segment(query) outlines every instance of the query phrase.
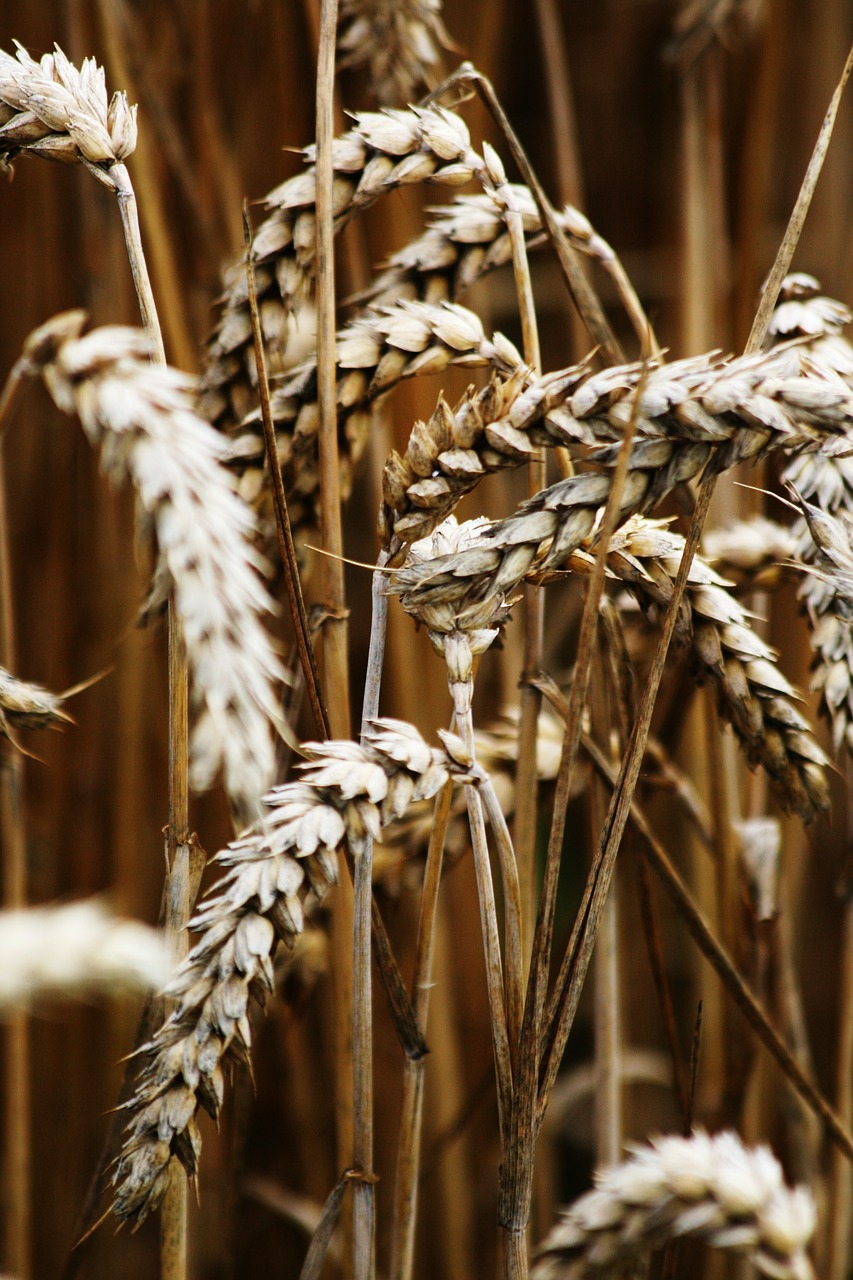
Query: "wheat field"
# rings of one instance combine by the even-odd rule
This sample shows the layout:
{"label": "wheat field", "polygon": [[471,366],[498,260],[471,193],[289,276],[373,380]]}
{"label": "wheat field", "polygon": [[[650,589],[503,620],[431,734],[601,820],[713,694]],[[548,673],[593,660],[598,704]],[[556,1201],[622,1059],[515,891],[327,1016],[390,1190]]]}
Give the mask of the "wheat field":
{"label": "wheat field", "polygon": [[620,1275],[847,1279],[853,1270],[853,965],[847,762],[853,747],[853,364],[850,152],[853,106],[839,86],[853,35],[853,14],[843,0],[376,1],[217,1],[7,0],[0,8],[0,387],[0,839],[1,1271],[12,1277],[355,1277],[538,1280]]}

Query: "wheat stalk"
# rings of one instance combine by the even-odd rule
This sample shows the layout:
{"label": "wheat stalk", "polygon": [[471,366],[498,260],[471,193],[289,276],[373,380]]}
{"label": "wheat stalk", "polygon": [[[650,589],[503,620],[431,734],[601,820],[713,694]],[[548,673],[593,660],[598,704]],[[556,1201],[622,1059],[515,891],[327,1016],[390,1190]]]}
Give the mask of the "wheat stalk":
{"label": "wheat stalk", "polygon": [[173,968],[165,942],[158,932],[137,922],[117,919],[98,901],[85,901],[62,906],[0,912],[0,1012],[29,1007],[43,999],[61,997],[85,997],[161,988],[171,977]]}
{"label": "wheat stalk", "polygon": [[280,723],[274,685],[283,674],[260,619],[271,606],[258,574],[260,561],[250,545],[253,517],[235,494],[221,465],[222,438],[193,412],[188,379],[176,371],[149,363],[149,342],[138,329],[102,328],[84,335],[85,313],[72,311],[54,318],[30,335],[19,363],[20,372],[41,378],[60,410],[78,417],[91,443],[101,445],[103,469],[115,480],[131,479],[142,507],[155,526],[160,554],[173,584],[193,681],[197,719],[192,735],[192,783],[200,789],[210,786],[220,766],[230,797],[249,810],[274,778],[273,725]]}
{"label": "wheat stalk", "polygon": [[696,1130],[689,1138],[664,1137],[647,1147],[636,1147],[625,1163],[596,1173],[594,1190],[575,1201],[541,1247],[539,1261],[532,1274],[535,1280],[578,1280],[582,1277],[624,1274],[629,1267],[642,1263],[652,1249],[689,1236],[704,1241],[713,1247],[740,1252],[769,1280],[812,1280],[814,1273],[806,1252],[815,1224],[815,1205],[806,1187],[787,1188],[778,1162],[767,1147],[747,1148],[732,1131],[712,1136]]}
{"label": "wheat stalk", "polygon": [[410,102],[422,86],[432,87],[440,60],[439,46],[448,47],[449,39],[442,20],[442,0],[344,0],[340,9],[338,37],[339,68],[367,67],[373,92],[383,105],[398,105]]}
{"label": "wheat stalk", "polygon": [[[853,403],[849,392],[817,372],[801,373],[798,353],[792,349],[716,363],[706,357],[653,371],[636,393],[640,399],[637,438],[630,451],[629,472],[621,504],[620,520],[648,512],[680,483],[699,476],[708,477],[779,448],[792,451],[824,445],[847,430]],[[390,585],[409,609],[430,598],[451,603],[465,626],[492,613],[495,598],[507,596],[527,575],[557,566],[591,534],[610,487],[609,469],[618,457],[618,447],[602,443],[619,435],[631,413],[640,371],[628,365],[589,376],[569,397],[559,426],[570,436],[594,446],[590,456],[604,474],[581,474],[562,481],[522,504],[515,515],[490,527],[478,549],[396,572]]]}
{"label": "wheat stalk", "polygon": [[430,748],[413,728],[399,721],[379,720],[368,731],[362,746],[345,740],[306,745],[302,779],[274,789],[266,796],[264,821],[218,854],[215,861],[229,870],[215,886],[190,925],[202,934],[167,991],[176,1001],[176,1009],[145,1049],[146,1063],[134,1098],[125,1146],[115,1172],[115,1214],[139,1224],[158,1204],[165,1190],[169,1159],[175,1154],[192,1178],[197,1173],[200,1143],[195,1117],[199,1105],[217,1118],[224,1098],[223,1064],[248,1057],[251,1036],[248,1015],[251,1000],[261,1001],[272,988],[271,954],[279,940],[290,948],[301,931],[306,896],[321,896],[336,877],[336,851],[346,843],[379,836],[384,826],[403,814],[410,802],[434,796],[450,775],[464,781],[470,769],[460,742],[444,734],[445,751]]}

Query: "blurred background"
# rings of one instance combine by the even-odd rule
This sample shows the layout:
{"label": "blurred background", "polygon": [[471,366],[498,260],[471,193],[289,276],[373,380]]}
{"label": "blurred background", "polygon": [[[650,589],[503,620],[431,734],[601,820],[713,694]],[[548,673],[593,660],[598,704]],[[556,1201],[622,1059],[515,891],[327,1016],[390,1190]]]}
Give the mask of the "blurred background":
{"label": "blurred background", "polygon": [[[663,344],[674,356],[742,346],[853,35],[850,0],[718,0],[684,6],[659,0],[446,0],[447,71],[465,57],[491,78],[553,202],[576,202],[620,255]],[[83,434],[32,387],[5,436],[19,676],[60,691],[108,668],[103,679],[73,700],[74,726],[25,741],[39,760],[26,760],[27,896],[35,904],[103,892],[116,910],[155,922],[163,884],[163,829],[167,814],[165,634],[134,626],[151,566],[146,549],[134,547],[132,498],[109,490]],[[2,0],[0,48],[11,52],[16,38],[37,58],[57,42],[76,64],[90,54],[105,66],[108,90],[123,89],[139,107],[139,146],[129,162],[170,363],[195,372],[211,324],[222,268],[240,253],[242,198],[256,201],[301,166],[291,151],[312,141],[318,0]],[[254,1081],[235,1079],[219,1136],[205,1120],[199,1208],[191,1208],[192,1275],[202,1280],[297,1274],[308,1241],[304,1225],[337,1178],[331,1097],[330,981],[322,932],[310,932],[257,1036]],[[473,869],[461,855],[446,876],[432,1014],[418,1275],[453,1279],[495,1273],[497,1141],[492,1068]],[[109,1219],[73,1265],[68,1261],[90,1180],[98,1164],[140,1009],[122,1004],[46,1011],[31,1021],[32,1276],[150,1277],[157,1271],[157,1222],[115,1236]],[[85,307],[96,324],[138,322],[118,216],[109,194],[80,169],[22,158],[0,184],[0,371],[5,378],[32,328],[65,307]],[[784,822],[789,934],[816,1076],[825,1094],[834,1095],[843,907],[838,890],[849,848],[843,762],[831,822]],[[696,1118],[732,1122],[791,1156],[789,1103],[762,1057],[739,1115],[725,1112],[719,1043],[729,1023],[715,979],[662,903],[663,940],[686,1054],[700,998],[706,1003]],[[624,1086],[626,1138],[678,1127],[666,1053],[628,867],[626,871],[623,1012],[629,1077]],[[847,99],[794,263],[842,301],[853,301],[853,102]],[[535,1238],[550,1225],[553,1204],[585,1188],[592,1162],[589,1010],[583,1010],[569,1048],[562,1097],[542,1149]],[[383,710],[411,719],[432,737],[450,712],[442,666],[402,616],[394,618]],[[419,233],[424,207],[450,198],[437,187],[388,196],[347,236],[338,271],[341,297],[364,284],[359,274]],[[416,416],[430,413],[439,388],[432,382],[396,394],[346,514],[346,550],[353,558],[372,561],[378,476],[387,440],[403,446]],[[381,996],[376,999],[380,1271],[384,1267],[402,1070],[400,1053]],[[568,364],[588,349],[550,254],[541,252],[533,268],[546,369]],[[401,870],[396,859],[379,892],[401,965],[410,973],[417,916],[417,851]],[[692,710],[667,718],[674,751],[701,791],[705,745],[703,699],[686,698],[684,672],[674,671],[663,705]],[[773,598],[768,637],[784,650],[783,669],[801,687],[808,686],[808,637],[791,588]],[[485,725],[515,693],[518,641],[511,637],[480,677],[477,722]],[[714,878],[664,801],[648,802],[662,832],[712,912]],[[511,275],[493,275],[468,299],[487,325],[519,337]],[[353,697],[360,701],[369,612],[369,576],[354,568],[349,576]],[[210,854],[230,837],[226,806],[214,793],[193,802],[192,825]],[[549,613],[550,671],[565,673],[576,601],[563,591]],[[523,477],[493,480],[464,512],[506,513],[524,492]],[[341,109],[375,108],[366,76],[347,72],[338,80]],[[476,147],[486,138],[509,156],[477,102],[462,107]],[[578,809],[579,862],[565,878],[564,927],[583,871],[586,809]],[[717,521],[755,509],[756,498],[728,486],[718,500]],[[605,277],[592,273],[615,326],[636,352]],[[444,385],[452,402],[469,378],[456,372]]]}

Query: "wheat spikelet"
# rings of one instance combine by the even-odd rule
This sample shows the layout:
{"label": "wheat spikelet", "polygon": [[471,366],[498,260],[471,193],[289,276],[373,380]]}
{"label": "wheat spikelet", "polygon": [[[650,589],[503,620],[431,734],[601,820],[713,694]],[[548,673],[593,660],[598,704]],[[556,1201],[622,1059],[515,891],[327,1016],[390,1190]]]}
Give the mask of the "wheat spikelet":
{"label": "wheat spikelet", "polygon": [[0,912],[0,1013],[30,1006],[42,998],[86,997],[162,987],[171,978],[172,966],[165,943],[157,931],[139,923],[113,917],[100,902],[86,901],[62,906]]}
{"label": "wheat spikelet", "polygon": [[[440,107],[356,114],[356,127],[333,142],[335,230],[385,193],[401,186],[430,182],[455,186],[463,185],[484,171],[484,159],[471,149],[468,129],[460,118]],[[284,317],[308,297],[313,279],[315,244],[315,148],[309,146],[304,153],[308,168],[270,192],[265,201],[268,215],[255,234],[252,257],[265,342],[274,358],[286,333]],[[200,411],[221,429],[229,429],[254,407],[256,378],[252,352],[252,338],[245,260],[228,274],[221,315],[205,353]]]}
{"label": "wheat spikelet", "polygon": [[413,728],[399,721],[379,720],[369,729],[362,746],[345,740],[306,745],[302,779],[276,788],[266,796],[264,821],[218,854],[215,861],[229,870],[214,887],[190,926],[202,934],[168,989],[178,1006],[145,1050],[146,1064],[133,1100],[125,1145],[115,1172],[115,1214],[139,1224],[157,1206],[165,1190],[169,1159],[177,1155],[191,1177],[197,1172],[200,1142],[195,1116],[200,1105],[216,1118],[224,1097],[223,1067],[230,1059],[247,1059],[251,1037],[248,1014],[252,999],[262,1003],[272,984],[272,954],[279,939],[290,947],[302,928],[305,895],[322,895],[336,876],[335,852],[346,842],[356,842],[368,834],[378,839],[385,825],[403,814],[410,802],[434,796],[449,775],[467,776],[462,743],[445,734],[445,751],[430,748]]}
{"label": "wheat spikelet", "polygon": [[595,1188],[574,1203],[541,1246],[540,1259],[532,1274],[535,1280],[578,1280],[585,1276],[622,1275],[632,1265],[641,1264],[652,1249],[685,1237],[697,1238],[716,1248],[740,1251],[769,1280],[812,1280],[814,1274],[806,1250],[815,1226],[815,1205],[806,1187],[787,1188],[778,1162],[767,1147],[746,1148],[736,1134],[727,1132],[711,1137],[697,1130],[689,1138],[663,1137],[647,1147],[636,1147],[625,1163],[596,1173]]}
{"label": "wheat spikelet", "polygon": [[[750,615],[727,590],[725,581],[698,555],[691,564],[675,639],[690,647],[695,678],[714,687],[721,715],[730,722],[752,766],[762,765],[773,785],[777,799],[784,810],[798,813],[806,822],[829,807],[830,797],[825,769],[829,762],[814,738],[809,722],[796,707],[799,695],[777,667],[775,651],[756,634],[749,624]],[[611,540],[607,563],[609,572],[629,590],[646,613],[662,614],[670,600],[684,547],[684,538],[654,521],[634,517]],[[588,551],[578,551],[569,559],[568,566],[574,572],[591,572],[594,556]]]}
{"label": "wheat spikelet", "polygon": [[68,163],[83,163],[105,184],[113,188],[116,184],[109,171],[133,152],[136,144],[136,107],[129,106],[125,94],[118,91],[108,103],[103,69],[92,59],[86,59],[78,71],[58,47],[37,62],[19,45],[16,58],[0,50],[0,164],[8,164],[19,153],[28,153]]}
{"label": "wheat spikelet", "polygon": [[10,725],[21,728],[36,729],[68,723],[71,718],[62,710],[63,696],[54,694],[38,685],[22,681],[14,677],[0,666],[0,728]]}
{"label": "wheat spikelet", "polygon": [[494,598],[506,596],[529,574],[556,567],[590,535],[606,499],[619,446],[600,443],[619,437],[623,425],[633,413],[639,418],[619,515],[621,523],[634,514],[646,514],[681,482],[717,473],[781,447],[789,451],[829,444],[848,430],[853,399],[847,389],[815,372],[802,375],[796,349],[716,363],[706,357],[652,371],[640,387],[641,370],[625,366],[589,376],[569,397],[559,427],[582,443],[594,445],[590,457],[602,474],[585,473],[562,481],[525,502],[514,516],[491,526],[478,548],[394,573],[389,586],[410,610],[430,599],[452,604],[463,626],[492,614]]}
{"label": "wheat spikelet", "polygon": [[191,782],[199,789],[207,788],[220,767],[229,793],[236,803],[251,811],[274,777],[274,739],[271,726],[280,721],[274,685],[283,674],[260,620],[271,605],[258,573],[261,563],[250,543],[253,516],[233,491],[228,473],[221,467],[222,438],[193,412],[189,380],[174,370],[150,364],[148,341],[138,329],[102,328],[84,335],[85,314],[71,311],[48,322],[29,337],[19,365],[26,374],[40,377],[61,411],[77,416],[92,444],[100,444],[103,469],[116,480],[131,479],[143,509],[154,522],[161,559],[174,586],[176,610],[182,622],[197,715],[191,738]]}
{"label": "wheat spikelet", "polygon": [[423,86],[432,87],[440,60],[439,47],[450,43],[441,18],[442,0],[342,0],[338,37],[339,63],[340,68],[368,66],[372,90],[383,105],[397,105],[409,103]]}
{"label": "wheat spikelet", "polygon": [[[450,364],[472,367],[489,366],[507,375],[522,368],[521,356],[511,342],[499,333],[488,339],[476,314],[455,303],[403,302],[369,311],[337,335],[337,413],[340,450],[340,484],[343,498],[350,494],[355,468],[365,449],[372,417],[372,403],[402,379],[443,371]],[[292,528],[303,533],[318,522],[319,475],[316,361],[312,359],[288,375],[273,391],[271,402]],[[270,525],[266,480],[263,473],[264,448],[261,418],[258,411],[245,419],[240,433],[229,447],[229,459],[240,474],[238,485],[241,496],[252,505],[259,505],[262,524]]]}

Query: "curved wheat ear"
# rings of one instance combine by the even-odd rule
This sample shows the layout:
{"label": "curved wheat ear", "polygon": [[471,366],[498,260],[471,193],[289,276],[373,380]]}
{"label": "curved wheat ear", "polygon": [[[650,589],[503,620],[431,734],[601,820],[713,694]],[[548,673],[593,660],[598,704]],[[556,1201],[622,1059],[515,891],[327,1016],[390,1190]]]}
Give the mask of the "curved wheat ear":
{"label": "curved wheat ear", "polygon": [[815,1205],[807,1187],[787,1188],[778,1162],[767,1147],[746,1148],[736,1134],[727,1132],[711,1137],[698,1130],[690,1138],[664,1137],[647,1147],[635,1147],[627,1162],[595,1174],[595,1189],[578,1199],[543,1243],[533,1274],[534,1280],[577,1280],[590,1276],[622,1275],[630,1265],[641,1263],[652,1249],[688,1236],[704,1241],[713,1247],[741,1252],[769,1280],[813,1280],[814,1273],[806,1252],[815,1224]]}
{"label": "curved wheat ear", "polygon": [[440,61],[440,47],[449,47],[449,38],[442,22],[442,0],[343,0],[338,37],[339,63],[340,68],[367,66],[372,88],[381,104],[391,106],[409,103],[422,87],[432,87]]}
{"label": "curved wheat ear", "polygon": [[622,426],[636,411],[639,419],[620,511],[620,521],[650,511],[681,482],[703,475],[715,474],[780,447],[791,451],[816,447],[848,431],[853,400],[848,390],[816,373],[798,375],[799,355],[791,349],[718,363],[709,358],[654,370],[639,387],[640,370],[625,366],[590,376],[569,396],[559,426],[580,441],[597,445],[590,456],[604,474],[581,474],[562,481],[525,502],[514,516],[493,525],[484,535],[482,547],[394,573],[389,586],[411,611],[425,600],[436,599],[452,604],[463,625],[472,626],[492,614],[495,599],[509,594],[527,575],[556,567],[591,534],[610,487],[609,469],[614,465],[619,447],[599,443],[619,437]]}
{"label": "curved wheat ear", "polygon": [[377,839],[385,825],[403,814],[411,801],[434,796],[450,774],[467,776],[449,752],[462,745],[447,735],[445,752],[430,748],[413,728],[399,721],[377,720],[360,745],[345,740],[306,745],[302,779],[274,789],[266,796],[264,821],[215,857],[229,871],[214,887],[190,926],[203,932],[166,993],[177,1001],[177,1008],[144,1051],[147,1059],[136,1094],[128,1105],[131,1113],[126,1142],[114,1175],[116,1216],[139,1223],[157,1206],[166,1188],[168,1160],[177,1155],[190,1177],[197,1173],[201,1139],[194,1119],[199,1105],[217,1118],[224,1098],[223,1066],[231,1059],[248,1060],[251,1036],[248,1015],[251,1000],[263,1001],[273,982],[271,955],[279,939],[290,947],[302,928],[304,899],[310,892],[321,895],[336,876],[336,850],[369,834]]}
{"label": "curved wheat ear", "polygon": [[154,522],[161,558],[173,582],[176,608],[183,627],[197,717],[191,738],[191,781],[196,788],[207,788],[221,767],[227,790],[236,803],[254,812],[257,799],[272,782],[275,762],[272,726],[280,722],[274,684],[284,675],[260,619],[272,606],[258,573],[263,564],[250,544],[253,515],[238,498],[220,461],[223,451],[222,437],[192,411],[189,379],[174,370],[150,364],[148,343],[141,331],[116,327],[95,330],[83,336],[86,318],[83,312],[69,312],[54,318],[30,335],[19,364],[23,373],[41,378],[60,410],[78,417],[91,443],[101,445],[103,469],[117,480],[131,479],[143,509]]}
{"label": "curved wheat ear", "polygon": [[[355,114],[356,127],[334,141],[332,161],[335,173],[334,202],[336,231],[385,193],[401,186],[430,182],[460,187],[485,170],[483,158],[471,149],[468,130],[461,118],[439,107]],[[306,299],[313,280],[315,244],[315,147],[303,151],[309,167],[271,192],[264,201],[269,214],[256,232],[253,248],[257,294],[265,340],[274,358],[286,329],[282,319]],[[245,260],[228,274],[220,318],[207,347],[202,372],[200,410],[209,421],[226,431],[247,414],[256,404],[251,323]]]}
{"label": "curved wheat ear", "polygon": [[139,923],[113,917],[98,901],[84,901],[63,906],[0,912],[0,1013],[28,1006],[43,998],[77,997],[161,988],[170,978],[173,967],[163,938],[157,931]]}
{"label": "curved wheat ear", "polygon": [[17,58],[0,50],[0,164],[7,163],[20,153],[29,153],[69,163],[84,163],[106,186],[115,187],[116,183],[109,171],[133,152],[136,144],[136,106],[129,106],[125,94],[118,91],[108,103],[103,69],[92,59],[85,59],[78,71],[58,47],[37,62],[17,43]]}
{"label": "curved wheat ear", "polygon": [[[825,768],[830,763],[813,736],[813,730],[796,705],[799,695],[776,666],[776,653],[750,628],[748,613],[726,589],[726,584],[700,556],[695,556],[690,569],[675,639],[690,647],[695,678],[714,687],[721,716],[731,723],[751,765],[763,767],[773,784],[777,799],[784,810],[798,813],[806,822],[829,807],[830,797]],[[646,612],[657,613],[668,606],[684,547],[684,538],[655,521],[634,517],[611,540],[607,563],[609,572],[627,588]],[[574,553],[567,562],[573,572],[591,572],[594,556],[586,550]]]}
{"label": "curved wheat ear", "polygon": [[0,667],[0,732],[5,732],[8,725],[21,728],[36,729],[70,723],[70,718],[62,709],[64,697],[53,693],[37,685],[16,679],[4,668]]}
{"label": "curved wheat ear", "polygon": [[[342,497],[350,495],[354,470],[364,451],[372,418],[371,403],[404,378],[443,371],[450,364],[472,367],[488,366],[508,375],[522,368],[522,358],[512,343],[499,333],[488,339],[476,314],[457,304],[404,301],[366,313],[339,333],[337,349],[337,403]],[[272,410],[276,425],[278,447],[293,529],[298,530],[316,523],[319,489],[318,428],[316,360],[310,360],[288,375],[272,394]],[[240,470],[239,491],[248,503],[262,502],[268,488],[263,475],[264,445],[260,415],[258,411],[247,418],[239,434],[229,446],[229,460]]]}

